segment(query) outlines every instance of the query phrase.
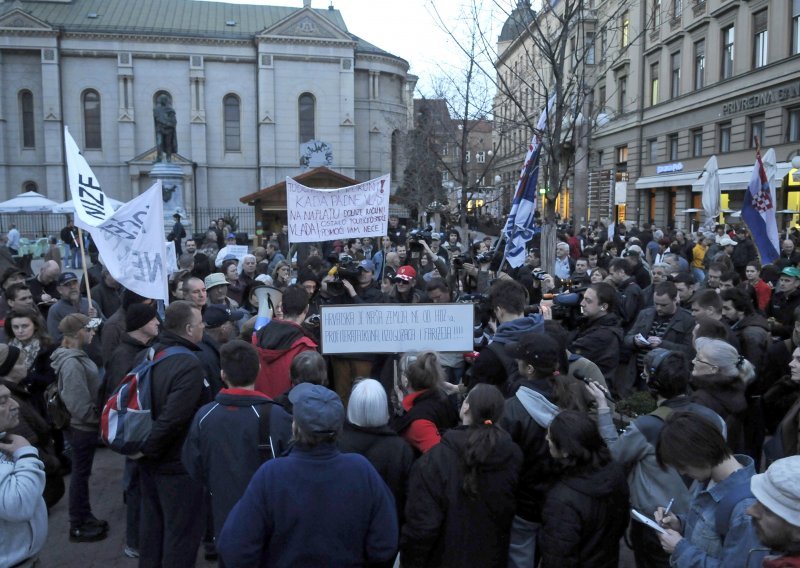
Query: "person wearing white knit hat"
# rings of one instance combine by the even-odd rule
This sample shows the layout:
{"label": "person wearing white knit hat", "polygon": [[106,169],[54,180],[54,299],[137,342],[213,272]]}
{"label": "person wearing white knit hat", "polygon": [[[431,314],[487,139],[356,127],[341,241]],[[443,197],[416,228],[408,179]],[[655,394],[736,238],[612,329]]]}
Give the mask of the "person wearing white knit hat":
{"label": "person wearing white knit hat", "polygon": [[746,510],[751,517],[760,542],[780,555],[765,558],[762,565],[766,568],[787,568],[800,567],[800,456],[791,456],[774,462],[765,473],[754,475],[751,479],[751,490],[758,501]]}

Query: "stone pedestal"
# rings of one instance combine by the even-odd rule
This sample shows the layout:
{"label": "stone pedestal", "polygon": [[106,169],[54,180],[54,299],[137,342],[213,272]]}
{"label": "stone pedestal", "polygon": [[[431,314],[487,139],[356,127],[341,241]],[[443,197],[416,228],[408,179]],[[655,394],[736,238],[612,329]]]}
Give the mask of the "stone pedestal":
{"label": "stone pedestal", "polygon": [[182,167],[168,162],[156,162],[148,175],[154,184],[157,179],[162,181],[162,191],[164,224],[167,234],[171,230],[174,223],[173,215],[178,212],[181,216],[181,220],[187,235],[191,235],[191,223],[184,206],[183,188],[184,182]]}

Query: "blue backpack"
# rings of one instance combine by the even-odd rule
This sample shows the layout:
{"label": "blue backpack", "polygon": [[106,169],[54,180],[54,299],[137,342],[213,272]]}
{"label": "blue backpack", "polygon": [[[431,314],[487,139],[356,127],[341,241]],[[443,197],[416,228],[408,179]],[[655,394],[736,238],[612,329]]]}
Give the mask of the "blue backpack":
{"label": "blue backpack", "polygon": [[187,347],[173,346],[163,350],[154,356],[152,350],[146,359],[127,374],[105,404],[101,418],[101,438],[113,451],[130,456],[139,453],[150,434],[154,420],[152,414],[152,370],[156,364],[173,355],[184,353],[193,354]]}

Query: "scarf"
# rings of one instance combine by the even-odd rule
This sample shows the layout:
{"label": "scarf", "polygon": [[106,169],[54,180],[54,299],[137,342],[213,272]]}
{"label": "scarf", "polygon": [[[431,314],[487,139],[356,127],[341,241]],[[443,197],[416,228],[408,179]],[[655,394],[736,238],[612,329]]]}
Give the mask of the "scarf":
{"label": "scarf", "polygon": [[30,370],[39,354],[41,349],[40,339],[33,337],[26,345],[16,338],[11,339],[8,343],[10,345],[16,347],[21,350],[25,358],[26,369]]}

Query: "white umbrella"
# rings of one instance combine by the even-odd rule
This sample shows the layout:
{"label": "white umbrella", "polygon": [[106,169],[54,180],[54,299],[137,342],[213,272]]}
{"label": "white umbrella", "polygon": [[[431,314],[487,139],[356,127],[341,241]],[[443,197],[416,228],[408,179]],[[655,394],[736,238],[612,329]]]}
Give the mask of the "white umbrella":
{"label": "white umbrella", "polygon": [[[57,214],[75,214],[75,209],[73,199],[61,204],[57,204],[52,208],[50,212]],[[120,208],[124,203],[120,201],[107,197],[108,202],[110,203],[114,211]]]}
{"label": "white umbrella", "polygon": [[34,191],[29,191],[11,199],[0,203],[0,213],[49,213],[58,203]]}
{"label": "white umbrella", "polygon": [[704,223],[704,227],[710,229],[714,226],[716,217],[720,215],[720,191],[718,167],[716,156],[712,155],[705,165],[704,170],[706,174],[706,178],[704,182],[702,196],[702,204],[706,219]]}

